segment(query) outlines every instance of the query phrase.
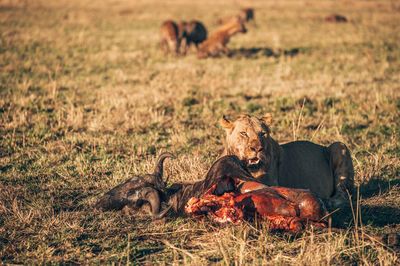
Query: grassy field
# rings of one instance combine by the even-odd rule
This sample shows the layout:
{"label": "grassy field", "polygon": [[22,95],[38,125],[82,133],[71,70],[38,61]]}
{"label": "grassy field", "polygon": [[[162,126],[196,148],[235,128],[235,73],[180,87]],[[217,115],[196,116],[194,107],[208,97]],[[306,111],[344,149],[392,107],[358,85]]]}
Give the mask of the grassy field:
{"label": "grassy field", "polygon": [[[129,264],[164,263],[272,264],[399,264],[399,248],[386,246],[368,236],[378,233],[400,233],[400,2],[392,0],[346,1],[260,1],[200,1],[112,0],[94,1],[82,0],[36,1],[0,0],[0,261],[4,263],[123,263]],[[128,216],[118,212],[99,212],[92,207],[100,195],[133,175],[151,172],[158,154],[164,151],[174,152],[178,159],[166,161],[165,174],[171,182],[200,180],[222,149],[225,135],[218,122],[223,113],[233,118],[242,112],[260,116],[268,112],[273,114],[272,136],[281,142],[303,139],[326,145],[334,141],[342,141],[348,145],[352,153],[360,196],[361,217],[354,218],[349,209],[333,217],[333,224],[347,230],[343,233],[318,233],[310,230],[294,235],[271,232],[262,224],[223,225],[186,218],[172,219],[164,224],[153,223],[147,216]],[[186,57],[163,56],[157,38],[159,27],[165,19],[186,20],[195,18],[204,22],[210,33],[216,28],[214,21],[220,17],[234,14],[242,7],[254,7],[257,26],[248,25],[248,33],[234,36],[228,45],[232,52],[231,56],[198,60],[193,49]],[[327,23],[323,17],[333,13],[345,14],[349,23]],[[363,233],[354,229],[356,224]]]}

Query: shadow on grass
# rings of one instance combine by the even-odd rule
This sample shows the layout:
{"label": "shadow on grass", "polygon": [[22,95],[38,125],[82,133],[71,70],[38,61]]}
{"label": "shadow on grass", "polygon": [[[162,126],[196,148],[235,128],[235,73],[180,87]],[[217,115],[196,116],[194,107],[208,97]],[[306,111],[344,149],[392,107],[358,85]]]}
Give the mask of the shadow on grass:
{"label": "shadow on grass", "polygon": [[384,226],[394,224],[398,224],[400,220],[400,210],[399,208],[383,206],[373,206],[363,205],[365,206],[361,206],[362,210],[362,220],[364,225],[380,226]]}
{"label": "shadow on grass", "polygon": [[[361,199],[362,199],[359,207],[361,208],[361,220],[363,225],[369,225],[379,227],[383,227],[389,225],[395,225],[400,223],[400,208],[395,203],[393,207],[389,205],[393,201],[389,198],[399,198],[400,196],[396,192],[389,195],[387,194],[393,187],[400,186],[400,179],[393,180],[391,181],[379,179],[374,179],[369,182],[360,186],[359,194]],[[353,211],[355,214],[357,207],[355,201],[352,212],[351,206],[344,206],[339,212],[332,214],[333,227],[343,228],[350,225],[354,225]],[[369,199],[373,197],[375,199]]]}
{"label": "shadow on grass", "polygon": [[[399,223],[400,219],[400,209],[395,207],[383,206],[372,206],[368,205],[360,204],[361,210],[361,219],[363,225],[369,225],[377,227],[383,227],[389,225],[394,225]],[[339,212],[334,213],[331,215],[332,219],[332,227],[341,228],[346,228],[349,226],[353,226],[355,218],[353,216],[353,212],[350,206],[347,206],[342,208]],[[354,206],[354,213],[356,213],[356,206]]]}
{"label": "shadow on grass", "polygon": [[391,180],[391,181],[380,179],[372,179],[366,184],[362,184],[360,187],[360,194],[364,199],[384,194],[390,190],[392,188],[396,186],[400,186],[400,179]]}
{"label": "shadow on grass", "polygon": [[148,247],[144,248],[139,248],[135,250],[134,258],[136,259],[140,259],[146,256],[163,251],[166,248],[154,247]]}
{"label": "shadow on grass", "polygon": [[230,52],[229,57],[234,58],[238,58],[255,59],[263,57],[279,57],[283,55],[288,56],[294,56],[298,54],[299,54],[302,49],[303,48],[295,48],[287,50],[274,50],[270,48],[266,47],[254,47],[252,48],[246,48],[234,49],[230,50]]}

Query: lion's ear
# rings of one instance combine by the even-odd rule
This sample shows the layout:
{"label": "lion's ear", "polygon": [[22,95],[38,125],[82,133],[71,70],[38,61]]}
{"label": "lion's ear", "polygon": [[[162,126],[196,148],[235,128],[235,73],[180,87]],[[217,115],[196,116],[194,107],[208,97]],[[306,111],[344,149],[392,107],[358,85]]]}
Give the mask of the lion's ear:
{"label": "lion's ear", "polygon": [[222,119],[221,117],[220,123],[225,130],[229,130],[233,128],[233,121],[225,117],[227,116],[223,115]]}
{"label": "lion's ear", "polygon": [[261,119],[266,126],[270,127],[270,126],[272,122],[272,114],[270,113],[268,113],[264,115],[265,116],[261,118],[263,119]]}

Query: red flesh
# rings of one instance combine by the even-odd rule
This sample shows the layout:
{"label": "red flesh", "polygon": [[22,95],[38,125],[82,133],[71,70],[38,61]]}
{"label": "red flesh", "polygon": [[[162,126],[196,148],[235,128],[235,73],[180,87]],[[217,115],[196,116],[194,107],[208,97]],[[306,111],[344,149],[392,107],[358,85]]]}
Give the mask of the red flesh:
{"label": "red flesh", "polygon": [[[185,206],[186,213],[201,220],[208,212],[215,221],[223,223],[239,223],[244,220],[248,220],[257,216],[268,222],[270,229],[277,229],[295,232],[300,230],[310,223],[320,227],[326,227],[324,223],[319,222],[324,213],[324,209],[319,200],[312,193],[307,190],[286,188],[282,187],[268,187],[262,184],[255,182],[246,182],[240,185],[239,192],[236,187],[232,190],[232,184],[236,185],[241,181],[227,177],[215,184],[200,198],[191,198]],[[231,192],[223,193],[224,188]]]}

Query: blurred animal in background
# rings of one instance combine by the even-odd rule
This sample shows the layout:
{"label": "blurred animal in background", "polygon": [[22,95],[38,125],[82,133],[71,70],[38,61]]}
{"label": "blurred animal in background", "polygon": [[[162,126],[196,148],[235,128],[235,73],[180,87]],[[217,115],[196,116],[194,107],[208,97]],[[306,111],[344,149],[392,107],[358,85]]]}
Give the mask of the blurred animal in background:
{"label": "blurred animal in background", "polygon": [[240,11],[239,15],[243,21],[248,22],[253,21],[251,22],[255,23],[254,13],[254,9],[252,8],[244,8]]}
{"label": "blurred animal in background", "polygon": [[206,40],[207,36],[207,29],[200,21],[192,20],[188,22],[181,21],[178,25],[179,33],[183,34],[182,35],[181,50],[182,54],[186,54],[186,50],[191,47],[189,46],[193,43],[197,50],[199,44]]}
{"label": "blurred animal in background", "polygon": [[208,37],[204,42],[199,45],[198,53],[197,54],[198,58],[214,57],[219,55],[221,52],[228,56],[230,50],[226,46],[232,36],[238,33],[246,33],[247,31],[241,19],[236,17],[232,22],[225,24],[219,28]]}
{"label": "blurred animal in background", "polygon": [[217,19],[216,24],[219,25],[223,25],[229,23],[230,23],[236,19],[239,19],[243,23],[252,21],[255,26],[254,11],[254,9],[252,8],[242,8],[239,13],[236,15],[226,17]]}
{"label": "blurred animal in background", "polygon": [[237,15],[232,15],[234,16],[230,16],[217,19],[215,24],[218,25],[223,25],[231,23],[235,21],[235,20],[239,20],[243,23],[246,21],[242,19],[241,16]]}
{"label": "blurred animal in background", "polygon": [[332,14],[330,15],[326,17],[325,16],[325,21],[327,22],[342,23],[346,23],[348,21],[346,17],[341,15],[336,14]]}
{"label": "blurred animal in background", "polygon": [[165,54],[170,53],[168,52],[175,54],[173,55],[178,55],[179,53],[179,49],[182,37],[182,33],[180,34],[178,26],[175,22],[171,20],[166,20],[168,21],[163,22],[160,28],[160,42],[161,48],[164,53]]}
{"label": "blurred animal in background", "polygon": [[166,207],[161,211],[162,202],[164,202],[166,193],[165,190],[165,183],[162,178],[163,174],[163,163],[166,158],[175,158],[175,156],[167,152],[161,154],[158,159],[153,174],[149,174],[142,176],[135,176],[127,180],[126,182],[115,187],[101,197],[94,206],[98,209],[105,210],[122,210],[127,211],[140,209],[146,205],[149,205],[153,219],[162,219],[171,207]]}

